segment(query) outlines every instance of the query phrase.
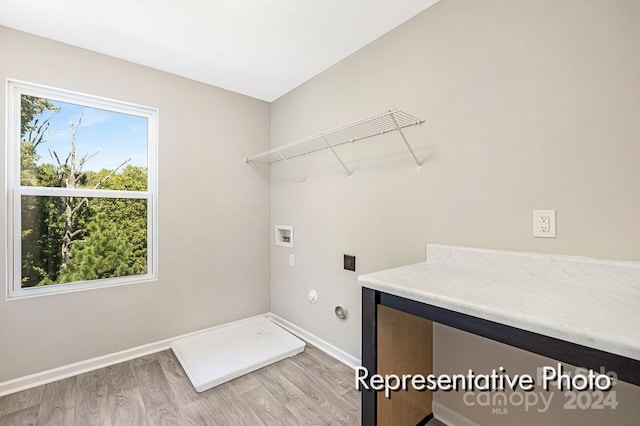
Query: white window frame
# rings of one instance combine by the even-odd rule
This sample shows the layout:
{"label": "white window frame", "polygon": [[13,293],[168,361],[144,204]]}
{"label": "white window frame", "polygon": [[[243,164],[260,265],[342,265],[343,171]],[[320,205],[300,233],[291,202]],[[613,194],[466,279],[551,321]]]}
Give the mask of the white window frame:
{"label": "white window frame", "polygon": [[[124,285],[157,280],[158,259],[157,228],[157,135],[158,109],[27,82],[8,78],[6,85],[7,90],[6,127],[6,215],[7,219],[6,228],[7,233],[6,244],[6,266],[7,300],[11,300]],[[21,287],[21,198],[26,195],[39,196],[71,196],[78,197],[143,199],[147,201],[147,273],[128,276],[24,288]],[[147,174],[148,178],[147,191],[126,191],[95,189],[20,186],[20,141],[21,95],[27,95],[133,115],[148,118],[147,141]]]}

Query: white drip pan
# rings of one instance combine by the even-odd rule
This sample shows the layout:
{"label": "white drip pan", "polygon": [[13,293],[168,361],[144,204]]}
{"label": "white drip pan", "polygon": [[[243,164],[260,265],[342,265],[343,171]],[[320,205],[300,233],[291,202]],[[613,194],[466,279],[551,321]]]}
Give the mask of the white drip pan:
{"label": "white drip pan", "polygon": [[196,334],[173,342],[171,347],[197,392],[201,392],[238,377],[304,351],[305,343],[301,340],[278,326],[266,318],[259,317]]}

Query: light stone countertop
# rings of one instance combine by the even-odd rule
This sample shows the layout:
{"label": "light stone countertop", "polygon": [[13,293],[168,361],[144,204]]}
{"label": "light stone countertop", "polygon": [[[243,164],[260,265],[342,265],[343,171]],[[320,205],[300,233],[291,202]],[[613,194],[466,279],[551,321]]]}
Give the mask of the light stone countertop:
{"label": "light stone countertop", "polygon": [[428,261],[360,276],[357,280],[361,286],[552,337],[635,359],[640,361],[640,262],[627,262],[558,255],[478,249],[430,244],[426,247]]}

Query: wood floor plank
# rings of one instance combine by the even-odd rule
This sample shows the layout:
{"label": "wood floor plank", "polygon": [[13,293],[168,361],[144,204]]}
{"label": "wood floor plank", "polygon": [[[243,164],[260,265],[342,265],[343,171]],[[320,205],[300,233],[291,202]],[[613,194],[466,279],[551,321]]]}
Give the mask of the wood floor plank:
{"label": "wood floor plank", "polygon": [[0,417],[0,425],[5,426],[34,426],[37,424],[39,405],[35,405],[7,414]]}
{"label": "wood floor plank", "polygon": [[216,424],[233,426],[254,425],[264,425],[261,419],[259,419],[253,410],[240,398],[240,394],[236,392],[232,381],[204,392],[200,404],[207,404],[211,408],[212,416],[218,423],[214,422],[211,424]]}
{"label": "wood floor plank", "polygon": [[226,384],[237,394],[242,394],[246,392],[257,388],[261,386],[255,374],[247,374],[234,379]]}
{"label": "wood floor plank", "polygon": [[241,397],[263,423],[268,426],[298,426],[301,421],[297,418],[284,406],[265,388],[256,388],[241,395]]}
{"label": "wood floor plank", "polygon": [[0,415],[5,416],[3,415],[9,414],[37,405],[39,405],[42,399],[44,389],[43,385],[38,387],[24,390],[0,398]]}
{"label": "wood floor plank", "polygon": [[171,350],[167,350],[156,354],[156,359],[159,363],[164,374],[174,394],[176,402],[179,406],[187,405],[199,399],[198,393],[194,388],[185,373],[179,362]]}
{"label": "wood floor plank", "polygon": [[291,403],[286,405],[287,409],[293,413],[300,420],[299,425],[325,425],[338,426],[342,424],[333,418],[319,407],[312,405],[303,405],[308,401],[306,396],[297,401],[301,404]]}
{"label": "wood floor plank", "polygon": [[340,395],[342,399],[343,399],[354,407],[358,407],[359,409],[361,402],[361,392],[355,389],[355,385],[353,388],[345,392]]}
{"label": "wood floor plank", "polygon": [[111,423],[118,426],[147,426],[149,423],[139,388],[136,387],[114,394],[109,395],[109,408]]}
{"label": "wood floor plank", "polygon": [[142,398],[147,416],[151,425],[175,425],[180,424],[181,414],[175,401],[175,396],[166,378],[158,361],[154,360],[134,367],[134,372]]}
{"label": "wood floor plank", "polygon": [[184,407],[180,407],[183,415],[184,426],[217,426],[221,424],[216,421],[220,417],[216,412],[215,414],[209,404],[201,400],[197,400]]}
{"label": "wood floor plank", "polygon": [[108,389],[105,372],[107,371],[103,368],[91,371],[76,376],[76,386],[79,392],[91,391],[95,391],[102,395],[102,394],[107,395]]}
{"label": "wood floor plank", "polygon": [[105,373],[105,369],[99,369],[77,376],[76,389],[77,389],[73,416],[74,424],[78,426],[93,425],[111,426],[109,411],[108,400],[108,388]]}
{"label": "wood floor plank", "polygon": [[354,425],[360,423],[360,410],[346,401],[329,386],[324,380],[306,372],[291,359],[286,359],[275,365],[287,379],[297,387],[315,403],[319,406],[335,420],[344,425]]}
{"label": "wood floor plank", "polygon": [[323,365],[329,368],[340,366],[345,366],[341,362],[319,349],[311,345],[306,344],[304,353],[316,359]]}
{"label": "wood floor plank", "polygon": [[261,385],[267,390],[290,412],[294,415],[301,425],[323,425],[340,424],[332,418],[326,412],[279,372],[277,367],[273,365],[261,370],[255,374]]}
{"label": "wood floor plank", "polygon": [[76,391],[77,377],[71,377],[44,385],[43,392],[42,401],[39,406],[38,419],[37,425],[45,425],[49,426],[58,425],[62,426],[74,424],[74,409],[76,401]]}
{"label": "wood floor plank", "polygon": [[[322,377],[335,389],[339,391],[342,397],[348,402],[355,407],[360,407],[361,399],[361,393],[355,387],[355,373],[353,369],[330,356],[324,352],[312,346],[308,345],[304,352],[310,357],[320,362],[320,366],[316,371]],[[298,362],[300,366],[305,362],[303,357],[294,357],[294,362]]]}
{"label": "wood floor plank", "polygon": [[304,393],[283,376],[276,368],[270,368],[271,366],[260,370],[252,377],[256,377],[260,386],[266,389],[283,405],[291,402],[302,397]]}
{"label": "wood floor plank", "polygon": [[37,426],[67,426],[75,424],[75,412],[74,408],[69,408],[67,409],[54,411],[50,417],[46,418],[38,416],[37,422]]}
{"label": "wood floor plank", "polygon": [[133,370],[133,361],[127,361],[121,363],[109,366],[104,368],[108,392],[109,395],[117,394],[133,388],[137,386],[136,379]]}
{"label": "wood floor plank", "polygon": [[334,420],[312,401],[299,389],[283,376],[274,365],[260,370],[253,376],[257,378],[262,388],[271,393],[278,403],[284,406],[297,420],[299,425],[317,425],[338,424]]}
{"label": "wood floor plank", "polygon": [[[242,423],[237,415],[233,414],[232,410],[228,407],[210,403],[206,398],[202,398],[186,406],[181,408],[186,426],[217,426],[240,425]],[[257,419],[251,418],[249,424],[261,424]]]}
{"label": "wood floor plank", "polygon": [[157,359],[157,353],[153,353],[145,355],[144,355],[137,358],[131,360],[132,363],[134,367],[148,363],[153,361]]}
{"label": "wood floor plank", "polygon": [[305,351],[301,356],[292,358],[293,362],[300,366],[303,370],[322,378],[332,389],[341,394],[350,390],[354,387],[354,379],[353,370],[341,364],[339,366],[335,364],[331,365],[324,364],[316,358]]}

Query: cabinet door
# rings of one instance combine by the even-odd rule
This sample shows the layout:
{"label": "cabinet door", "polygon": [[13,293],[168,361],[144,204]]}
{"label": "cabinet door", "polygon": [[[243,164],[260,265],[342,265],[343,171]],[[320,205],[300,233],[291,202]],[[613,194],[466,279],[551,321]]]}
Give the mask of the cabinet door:
{"label": "cabinet door", "polygon": [[[433,326],[431,321],[384,306],[378,305],[377,317],[378,321],[377,334],[377,373],[382,375],[393,374],[400,376],[407,374],[413,375],[418,374],[426,376],[433,372],[432,349]],[[418,392],[409,387],[409,391],[397,391],[392,393],[390,399],[386,398],[383,391],[377,394],[377,425],[415,425],[432,412],[432,392],[428,391]]]}

